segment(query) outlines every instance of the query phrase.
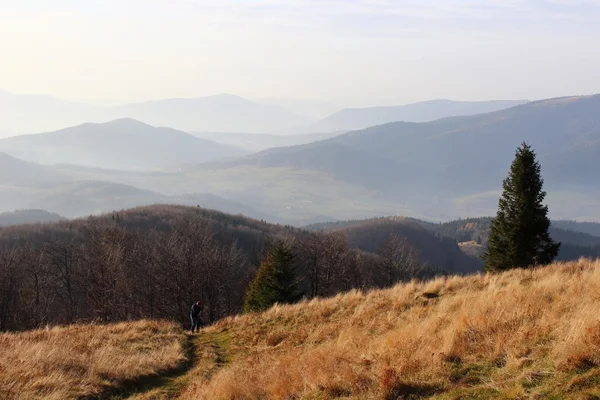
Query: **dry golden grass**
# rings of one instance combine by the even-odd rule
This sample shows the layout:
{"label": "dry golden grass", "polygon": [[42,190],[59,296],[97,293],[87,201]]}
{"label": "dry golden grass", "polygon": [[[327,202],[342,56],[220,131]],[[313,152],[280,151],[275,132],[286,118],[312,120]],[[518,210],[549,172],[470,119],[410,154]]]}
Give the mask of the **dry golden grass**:
{"label": "dry golden grass", "polygon": [[[139,399],[312,399],[386,399],[411,398],[468,399],[600,399],[600,262],[582,261],[555,265],[531,271],[515,270],[503,274],[442,278],[424,283],[413,282],[390,289],[364,293],[354,291],[328,299],[314,300],[290,306],[277,306],[264,313],[228,318],[195,336],[195,354],[187,372],[133,394]],[[184,334],[174,325],[160,322],[142,321],[110,325],[83,325],[0,335],[0,398],[31,399],[62,399],[99,396],[108,389],[122,387],[123,383],[174,369],[185,359]]]}
{"label": "dry golden grass", "polygon": [[142,321],[130,323],[121,323],[109,325],[77,325],[51,328],[12,334],[0,334],[0,399],[68,399],[89,396],[98,396],[104,390],[113,388],[125,382],[176,368],[185,358],[183,342],[185,336],[175,324],[155,321]]}
{"label": "dry golden grass", "polygon": [[228,360],[208,379],[192,380],[182,396],[186,399],[326,399],[334,398],[363,399],[429,398],[459,399],[464,398],[573,398],[590,399],[600,395],[600,324],[600,262],[582,261],[565,264],[560,263],[532,271],[516,270],[497,275],[441,278],[425,283],[414,282],[389,289],[363,293],[354,291],[328,299],[310,301],[290,306],[277,306],[262,314],[228,318],[205,330],[204,335],[220,339]]}

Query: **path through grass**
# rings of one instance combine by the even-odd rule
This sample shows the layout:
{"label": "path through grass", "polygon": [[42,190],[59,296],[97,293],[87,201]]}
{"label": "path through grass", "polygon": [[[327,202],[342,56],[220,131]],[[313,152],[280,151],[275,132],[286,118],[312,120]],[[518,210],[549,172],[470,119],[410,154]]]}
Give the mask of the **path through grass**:
{"label": "path through grass", "polygon": [[180,368],[175,371],[135,383],[130,386],[121,386],[118,395],[103,397],[110,399],[153,400],[163,400],[177,398],[185,391],[195,386],[207,383],[216,371],[228,363],[227,342],[226,338],[218,332],[209,330],[204,330],[197,334],[187,336],[186,340],[187,360]]}

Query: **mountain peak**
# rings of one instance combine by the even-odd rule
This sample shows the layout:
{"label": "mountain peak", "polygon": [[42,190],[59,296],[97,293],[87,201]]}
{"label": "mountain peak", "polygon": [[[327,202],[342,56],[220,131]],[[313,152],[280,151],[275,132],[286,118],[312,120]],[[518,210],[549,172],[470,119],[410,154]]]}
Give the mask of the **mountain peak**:
{"label": "mountain peak", "polygon": [[203,97],[197,100],[208,101],[212,103],[229,105],[230,104],[256,104],[249,100],[240,96],[233,94],[225,93],[221,93],[223,94],[219,94]]}
{"label": "mountain peak", "polygon": [[103,123],[98,123],[94,125],[102,125],[116,127],[148,127],[153,128],[153,126],[132,118],[121,118],[113,120]]}

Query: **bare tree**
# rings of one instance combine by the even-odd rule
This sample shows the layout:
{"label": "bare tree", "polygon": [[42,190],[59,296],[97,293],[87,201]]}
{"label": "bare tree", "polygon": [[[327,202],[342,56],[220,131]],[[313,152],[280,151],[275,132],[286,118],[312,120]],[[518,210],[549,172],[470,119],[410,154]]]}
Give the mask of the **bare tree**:
{"label": "bare tree", "polygon": [[391,234],[382,247],[378,252],[379,260],[378,265],[383,277],[383,281],[387,286],[391,286],[400,281],[406,281],[418,276],[418,274],[424,270],[424,266],[419,260],[419,252],[409,243],[405,237],[401,237],[395,234]]}
{"label": "bare tree", "polygon": [[346,236],[339,233],[328,233],[318,232],[309,234],[308,236],[299,240],[298,245],[300,257],[303,264],[304,275],[308,285],[308,293],[310,297],[329,295],[333,294],[337,285],[346,277],[345,270],[349,261],[349,251]]}
{"label": "bare tree", "polygon": [[77,286],[79,278],[75,263],[77,248],[76,240],[72,239],[68,241],[59,240],[52,242],[46,243],[43,249],[45,255],[48,263],[48,270],[54,281],[54,293],[64,308],[65,322],[72,323],[75,321],[77,314]]}
{"label": "bare tree", "polygon": [[116,224],[106,225],[95,224],[88,227],[84,230],[84,239],[81,249],[81,274],[85,283],[84,288],[89,317],[106,321],[115,319],[122,320],[131,318],[129,303],[129,290],[126,272],[128,266],[132,261],[134,245],[134,238],[132,234]]}
{"label": "bare tree", "polygon": [[50,313],[55,297],[53,285],[54,285],[48,266],[45,254],[26,244],[23,250],[23,256],[21,264],[25,274],[24,285],[24,294],[22,298],[23,311],[27,320],[22,322],[25,327],[37,327],[50,321],[51,317]]}
{"label": "bare tree", "polygon": [[19,250],[14,249],[0,253],[0,331],[9,330],[17,318],[18,311],[19,297],[23,278],[23,274],[18,262],[19,254]]}

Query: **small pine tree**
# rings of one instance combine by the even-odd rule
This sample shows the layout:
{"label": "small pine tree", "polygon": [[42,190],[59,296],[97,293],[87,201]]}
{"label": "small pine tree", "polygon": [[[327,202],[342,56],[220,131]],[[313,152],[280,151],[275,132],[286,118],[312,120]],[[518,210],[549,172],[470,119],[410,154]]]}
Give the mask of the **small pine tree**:
{"label": "small pine tree", "polygon": [[291,303],[298,299],[296,278],[294,272],[294,266],[295,256],[292,250],[284,243],[280,241],[275,244],[262,262],[247,292],[244,307],[244,312],[253,312],[266,310],[276,303]]}
{"label": "small pine tree", "polygon": [[499,202],[497,215],[491,222],[488,249],[483,256],[486,271],[498,271],[513,268],[524,268],[549,263],[557,256],[561,243],[555,243],[550,237],[548,231],[550,224],[548,216],[548,207],[542,204],[546,194],[542,189],[543,183],[541,176],[541,169],[534,152],[528,144],[524,142],[517,150],[511,166],[509,176],[503,181],[503,192]]}

